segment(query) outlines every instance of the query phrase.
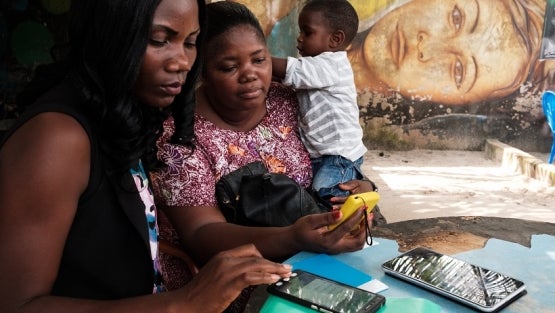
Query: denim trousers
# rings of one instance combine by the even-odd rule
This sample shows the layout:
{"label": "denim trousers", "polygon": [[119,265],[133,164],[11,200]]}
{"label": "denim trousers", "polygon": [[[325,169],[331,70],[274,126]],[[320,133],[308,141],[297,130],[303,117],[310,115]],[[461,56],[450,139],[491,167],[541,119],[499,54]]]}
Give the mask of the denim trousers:
{"label": "denim trousers", "polygon": [[313,174],[313,182],[312,187],[324,200],[334,196],[345,196],[350,195],[348,191],[341,190],[337,185],[344,182],[355,179],[360,179],[364,178],[361,168],[363,160],[363,156],[353,162],[339,155],[327,155],[317,158],[311,158]]}

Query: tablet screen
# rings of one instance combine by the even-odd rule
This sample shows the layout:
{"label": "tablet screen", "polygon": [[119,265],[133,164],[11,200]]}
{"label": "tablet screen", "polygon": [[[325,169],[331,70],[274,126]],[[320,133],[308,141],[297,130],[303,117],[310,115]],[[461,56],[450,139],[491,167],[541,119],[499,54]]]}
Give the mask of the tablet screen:
{"label": "tablet screen", "polygon": [[384,263],[382,267],[388,273],[413,282],[459,300],[463,299],[484,308],[496,308],[523,291],[525,284],[521,281],[494,271],[470,264],[461,260],[423,248],[416,248],[393,259]]}

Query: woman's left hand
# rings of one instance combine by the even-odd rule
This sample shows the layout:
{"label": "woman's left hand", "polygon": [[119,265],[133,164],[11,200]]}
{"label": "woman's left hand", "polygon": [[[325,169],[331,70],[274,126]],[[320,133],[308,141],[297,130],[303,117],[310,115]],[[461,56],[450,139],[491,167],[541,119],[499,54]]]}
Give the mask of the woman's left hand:
{"label": "woman's left hand", "polygon": [[[368,180],[352,180],[338,185],[340,189],[347,191],[351,194],[355,194],[374,191],[378,191],[376,187],[373,183]],[[342,204],[346,201],[347,197],[333,197],[329,200],[332,204],[334,210],[339,210]],[[367,214],[367,220],[368,224],[372,228],[374,224],[374,214],[372,213]],[[361,223],[360,228],[364,229],[365,225]],[[386,220],[382,218],[384,221]]]}
{"label": "woman's left hand", "polygon": [[301,250],[323,253],[334,254],[359,250],[363,248],[366,241],[366,234],[362,219],[363,217],[363,209],[362,207],[354,213],[336,228],[331,231],[328,229],[329,225],[336,224],[341,218],[341,211],[336,211],[318,214],[313,214],[302,217],[292,225],[294,240],[298,243]]}

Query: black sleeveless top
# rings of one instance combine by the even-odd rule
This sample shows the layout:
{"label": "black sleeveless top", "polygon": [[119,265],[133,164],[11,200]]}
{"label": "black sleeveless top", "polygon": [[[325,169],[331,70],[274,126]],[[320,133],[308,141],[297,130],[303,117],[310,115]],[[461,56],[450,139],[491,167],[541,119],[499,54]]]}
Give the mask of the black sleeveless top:
{"label": "black sleeveless top", "polygon": [[143,203],[130,173],[116,174],[106,171],[109,167],[99,148],[94,127],[79,107],[82,100],[69,82],[64,82],[51,90],[40,98],[27,110],[6,135],[5,139],[25,122],[40,113],[47,112],[58,112],[70,115],[80,123],[88,134],[91,144],[91,167],[88,187],[79,200],[77,211],[65,245],[58,274],[51,295],[93,299],[116,299],[152,293],[155,278],[150,250],[148,228]]}

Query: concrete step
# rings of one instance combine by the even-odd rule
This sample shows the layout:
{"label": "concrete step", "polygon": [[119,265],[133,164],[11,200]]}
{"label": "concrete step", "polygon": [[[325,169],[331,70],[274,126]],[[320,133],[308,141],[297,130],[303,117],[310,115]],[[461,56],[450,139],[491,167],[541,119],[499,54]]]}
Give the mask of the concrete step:
{"label": "concrete step", "polygon": [[500,163],[504,167],[508,168],[516,172],[531,178],[544,182],[550,186],[555,186],[555,165],[549,164],[544,160],[542,160],[530,154],[494,139],[487,139],[484,150],[487,158]]}

